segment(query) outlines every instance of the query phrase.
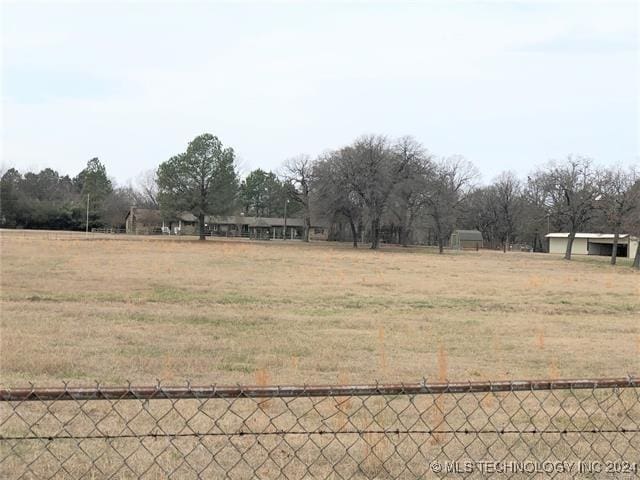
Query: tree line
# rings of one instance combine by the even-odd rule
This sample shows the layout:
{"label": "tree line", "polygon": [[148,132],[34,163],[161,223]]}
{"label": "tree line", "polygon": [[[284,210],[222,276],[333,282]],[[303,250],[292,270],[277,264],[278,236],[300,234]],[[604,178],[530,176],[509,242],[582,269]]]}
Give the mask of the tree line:
{"label": "tree line", "polygon": [[[23,174],[11,168],[2,175],[0,188],[2,207],[0,222],[6,227],[79,229],[85,227],[86,203],[88,199],[90,227],[121,226],[130,205],[160,209],[167,219],[181,212],[190,212],[198,219],[200,239],[205,239],[205,215],[243,214],[270,217],[295,216],[304,218],[303,240],[308,241],[313,219],[330,225],[330,239],[353,242],[354,247],[366,242],[376,250],[382,241],[402,244],[431,244],[443,251],[454,229],[478,229],[489,247],[506,250],[517,244],[538,251],[545,250],[545,234],[552,231],[569,233],[565,258],[571,259],[571,245],[579,231],[611,232],[616,245],[622,233],[640,234],[640,177],[637,167],[600,167],[587,157],[572,156],[540,166],[523,180],[511,172],[504,172],[487,185],[479,185],[479,173],[472,163],[460,156],[436,157],[419,142],[410,136],[393,139],[383,135],[366,135],[341,148],[327,151],[316,158],[300,155],[285,161],[278,173],[257,169],[240,178],[235,151],[210,134],[203,134],[191,141],[185,151],[160,164],[157,170],[143,174],[134,185],[118,186],[107,175],[105,166],[95,157],[77,177],[62,176],[50,169]],[[611,262],[616,263],[616,250],[614,245]],[[640,269],[640,255],[633,264]]]}
{"label": "tree line", "polygon": [[87,212],[88,214],[88,228],[123,227],[126,214],[132,204],[150,208],[158,208],[156,197],[155,174],[142,174],[137,185],[117,186],[114,180],[108,177],[106,168],[98,158],[91,158],[85,167],[77,176],[61,175],[50,167],[37,172],[28,172],[24,174],[13,168],[6,170],[0,180],[0,226],[7,228],[82,230],[87,227]]}

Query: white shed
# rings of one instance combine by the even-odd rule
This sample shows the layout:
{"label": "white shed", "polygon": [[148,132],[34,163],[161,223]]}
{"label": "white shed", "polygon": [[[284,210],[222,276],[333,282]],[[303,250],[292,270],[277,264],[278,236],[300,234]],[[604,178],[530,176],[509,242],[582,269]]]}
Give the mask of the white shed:
{"label": "white shed", "polygon": [[[572,255],[586,255],[611,256],[612,253],[614,234],[590,233],[577,233],[574,240],[572,248]],[[638,247],[638,238],[632,236],[628,234],[620,234],[618,243],[617,256],[623,258],[634,258]],[[545,236],[549,239],[549,253],[565,254],[569,235],[568,233],[550,233]]]}

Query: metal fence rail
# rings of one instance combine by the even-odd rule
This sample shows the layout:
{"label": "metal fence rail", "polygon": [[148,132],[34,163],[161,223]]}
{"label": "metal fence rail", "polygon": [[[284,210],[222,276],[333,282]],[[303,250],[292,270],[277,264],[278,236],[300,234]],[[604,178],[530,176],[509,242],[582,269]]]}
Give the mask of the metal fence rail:
{"label": "metal fence rail", "polygon": [[635,478],[640,472],[640,384],[637,378],[586,380],[440,383],[315,386],[246,387],[235,386],[123,387],[0,389],[0,470],[3,478],[358,478],[432,478],[539,477]]}

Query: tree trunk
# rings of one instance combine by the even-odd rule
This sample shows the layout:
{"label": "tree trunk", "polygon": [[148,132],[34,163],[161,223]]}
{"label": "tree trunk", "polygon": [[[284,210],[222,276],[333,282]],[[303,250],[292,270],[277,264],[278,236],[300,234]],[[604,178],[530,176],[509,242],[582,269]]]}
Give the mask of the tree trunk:
{"label": "tree trunk", "polygon": [[309,242],[310,229],[311,225],[310,211],[308,195],[307,195],[303,204],[303,218],[304,216],[303,225],[303,235],[302,240],[305,242]]}
{"label": "tree trunk", "polygon": [[205,216],[202,212],[198,217],[199,229],[199,240],[205,240]]}
{"label": "tree trunk", "polygon": [[352,234],[353,248],[358,248],[358,234],[356,226],[353,220],[350,217],[349,221]]}
{"label": "tree trunk", "polygon": [[617,257],[617,249],[619,241],[619,232],[617,228],[616,228],[614,233],[614,237],[613,241],[611,258],[610,263],[612,265],[616,265]]}
{"label": "tree trunk", "polygon": [[309,242],[310,232],[310,217],[306,215],[305,216],[304,220],[303,237],[303,241],[305,242]]}
{"label": "tree trunk", "polygon": [[442,226],[440,223],[438,218],[435,219],[436,232],[439,250],[439,254],[442,254],[444,250],[444,241],[442,233]]}
{"label": "tree trunk", "polygon": [[543,241],[539,240],[539,235],[537,231],[534,233],[533,242],[533,252],[543,252],[545,251],[545,247],[542,242]]}
{"label": "tree trunk", "polygon": [[413,225],[415,218],[414,214],[409,209],[405,215],[404,222],[401,228],[401,233],[400,242],[403,247],[408,247],[412,236]]}
{"label": "tree trunk", "polygon": [[572,247],[575,237],[575,231],[572,230],[569,235],[567,241],[567,246],[564,258],[566,260],[571,260]]}
{"label": "tree trunk", "polygon": [[401,232],[401,242],[400,242],[403,247],[408,247],[409,243],[410,232],[409,229],[402,229]]}
{"label": "tree trunk", "polygon": [[403,247],[407,247],[409,244],[412,230],[413,218],[408,218],[405,223],[401,228],[400,233],[400,243]]}
{"label": "tree trunk", "polygon": [[549,253],[549,240],[547,240],[544,244],[542,238],[538,232],[535,233],[534,246],[536,242],[537,243],[539,247],[538,252],[547,253]]}
{"label": "tree trunk", "polygon": [[637,270],[640,270],[640,244],[639,244],[635,254],[634,261],[631,267]]}
{"label": "tree trunk", "polygon": [[372,219],[371,226],[372,233],[371,245],[371,249],[378,249],[379,247],[379,239],[380,233],[379,222],[379,218],[374,218],[376,219]]}

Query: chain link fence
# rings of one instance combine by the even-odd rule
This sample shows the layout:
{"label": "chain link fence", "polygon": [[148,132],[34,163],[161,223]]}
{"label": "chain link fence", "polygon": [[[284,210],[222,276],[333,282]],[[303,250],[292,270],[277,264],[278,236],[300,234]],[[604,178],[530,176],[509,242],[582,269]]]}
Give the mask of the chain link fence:
{"label": "chain link fence", "polygon": [[635,378],[614,379],[542,381],[396,384],[387,385],[248,387],[162,387],[143,387],[109,388],[98,385],[92,388],[22,389],[0,389],[0,470],[3,478],[37,479],[44,478],[128,478],[337,479],[383,478],[550,478],[634,478],[640,475],[640,385]]}

